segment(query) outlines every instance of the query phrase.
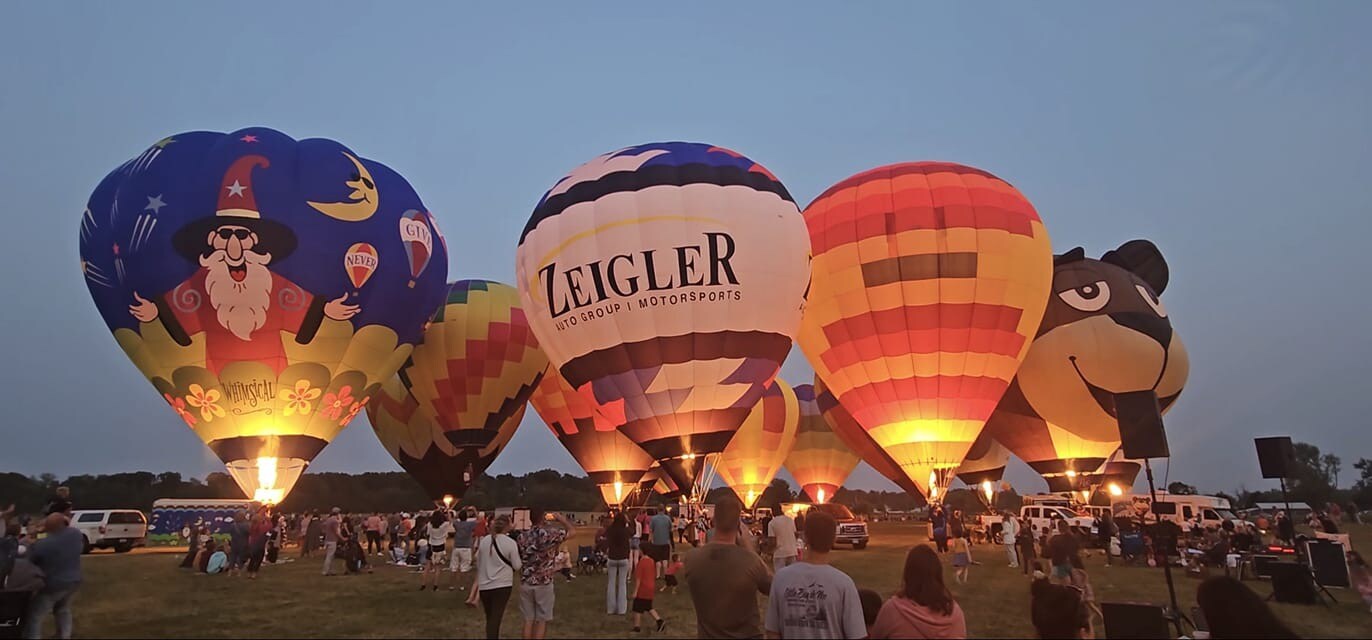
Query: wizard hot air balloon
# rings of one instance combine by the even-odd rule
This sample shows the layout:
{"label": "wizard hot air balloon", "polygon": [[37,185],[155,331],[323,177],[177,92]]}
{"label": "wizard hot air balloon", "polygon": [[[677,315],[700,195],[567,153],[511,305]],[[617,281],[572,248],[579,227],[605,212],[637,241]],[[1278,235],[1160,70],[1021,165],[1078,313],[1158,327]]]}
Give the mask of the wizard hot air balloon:
{"label": "wizard hot air balloon", "polygon": [[559,180],[538,203],[520,237],[515,260],[520,295],[541,344],[568,383],[594,401],[609,420],[624,423],[620,430],[657,460],[685,488],[692,487],[707,459],[722,451],[778,371],[798,328],[810,271],[807,233],[794,201],[776,177],[760,165],[734,151],[705,144],[670,142],[634,146],[597,157]]}
{"label": "wizard hot air balloon", "polygon": [[814,381],[817,407],[836,436],[851,450],[878,473],[892,482],[911,496],[923,497],[921,491],[910,479],[898,463],[888,455],[858,422],[852,416],[817,376]]}
{"label": "wizard hot air balloon", "polygon": [[805,214],[814,254],[812,289],[799,342],[809,361],[865,431],[921,490],[936,500],[980,432],[1021,362],[1042,315],[1051,278],[1052,258],[1048,236],[1032,204],[1011,185],[980,169],[951,163],[923,162],[885,166],[861,173],[832,186],[807,207]]}
{"label": "wizard hot air balloon", "polygon": [[398,377],[394,377],[382,386],[367,405],[366,412],[375,434],[386,450],[424,489],[433,500],[450,502],[460,498],[479,475],[487,469],[511,438],[524,414],[523,408],[508,417],[488,446],[480,448],[456,448],[447,438],[441,429],[419,409],[419,404]]}
{"label": "wizard hot air balloon", "polygon": [[488,450],[511,426],[513,416],[522,412],[548,364],[533,335],[513,287],[488,280],[462,280],[449,284],[447,302],[439,309],[400,375],[424,414],[437,425],[450,444],[459,449]]}
{"label": "wizard hot air balloon", "polygon": [[851,451],[834,432],[819,409],[813,385],[803,384],[794,388],[799,404],[800,416],[795,443],[785,461],[785,467],[807,495],[816,503],[823,503],[832,498],[859,462],[859,456]]}
{"label": "wizard hot air balloon", "polygon": [[[262,502],[279,502],[308,464],[359,411],[382,382],[394,375],[420,337],[423,323],[442,300],[446,253],[434,255],[434,270],[407,287],[410,274],[403,267],[403,247],[393,231],[404,210],[425,208],[412,187],[396,172],[329,139],[294,140],[272,129],[252,128],[229,133],[193,132],[166,137],[110,173],[93,192],[80,223],[81,267],[94,303],[120,346],[182,421],[212,449],[247,495]],[[372,247],[376,261],[364,287],[357,290],[344,260],[350,249],[359,243]]]}
{"label": "wizard hot air balloon", "polygon": [[717,475],[737,494],[746,508],[751,509],[773,480],[794,445],[800,418],[800,409],[797,396],[793,389],[778,377],[768,388],[759,403],[755,406],[719,458],[716,464]]}
{"label": "wizard hot air balloon", "polygon": [[530,398],[530,402],[558,439],[587,474],[599,487],[606,504],[612,507],[621,505],[635,490],[654,461],[650,456],[618,430],[618,425],[603,417],[591,401],[573,389],[551,365]]}
{"label": "wizard hot air balloon", "polygon": [[1169,281],[1168,265],[1154,243],[1135,239],[1097,259],[1087,258],[1080,247],[1056,257],[1051,292],[1047,299],[1047,309],[1025,361],[989,423],[986,430],[1047,479],[1051,491],[1091,491],[1097,482],[1093,474],[1121,444],[1115,403],[1121,396],[1155,398],[1162,412],[1170,408],[1181,393],[1189,373],[1189,359],[1160,298]]}

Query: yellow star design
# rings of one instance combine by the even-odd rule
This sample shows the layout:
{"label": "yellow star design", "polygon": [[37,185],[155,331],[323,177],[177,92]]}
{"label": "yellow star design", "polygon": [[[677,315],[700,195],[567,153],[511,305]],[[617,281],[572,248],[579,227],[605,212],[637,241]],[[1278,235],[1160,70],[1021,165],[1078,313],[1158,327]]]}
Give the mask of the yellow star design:
{"label": "yellow star design", "polygon": [[177,141],[170,137],[166,137],[156,142],[152,145],[160,149],[164,149],[168,145]]}

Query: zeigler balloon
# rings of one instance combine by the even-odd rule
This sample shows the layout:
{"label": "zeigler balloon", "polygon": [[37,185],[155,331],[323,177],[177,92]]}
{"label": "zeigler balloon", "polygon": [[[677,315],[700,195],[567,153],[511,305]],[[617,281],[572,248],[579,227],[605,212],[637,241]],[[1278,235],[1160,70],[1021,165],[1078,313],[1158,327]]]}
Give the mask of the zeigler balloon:
{"label": "zeigler balloon", "polygon": [[[272,129],[252,128],[229,133],[193,132],[166,137],[111,172],[91,195],[80,225],[81,268],[96,307],[122,349],[175,412],[223,462],[249,498],[279,503],[307,466],[408,358],[427,318],[443,299],[447,251],[437,251],[421,274],[411,273],[398,227],[403,211],[423,211],[421,225],[438,232],[415,190],[397,173],[328,139],[294,140]],[[347,213],[319,203],[354,203]]]}
{"label": "zeigler balloon", "polygon": [[797,206],[779,180],[759,164],[733,151],[705,144],[670,142],[640,145],[598,156],[558,181],[537,204],[520,238],[515,258],[519,292],[538,340],[567,383],[599,406],[599,411],[649,454],[689,492],[706,458],[722,451],[778,371],[798,329],[810,273],[808,239]]}

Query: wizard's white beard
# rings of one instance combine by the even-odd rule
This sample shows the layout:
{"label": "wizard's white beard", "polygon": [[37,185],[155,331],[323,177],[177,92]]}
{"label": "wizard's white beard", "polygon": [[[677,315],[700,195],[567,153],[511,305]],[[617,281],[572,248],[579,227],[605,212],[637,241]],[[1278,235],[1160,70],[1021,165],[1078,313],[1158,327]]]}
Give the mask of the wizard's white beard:
{"label": "wizard's white beard", "polygon": [[272,280],[271,273],[265,265],[270,262],[270,254],[246,251],[244,255],[245,277],[240,281],[235,281],[230,273],[225,250],[217,250],[208,256],[201,257],[200,265],[207,270],[205,285],[207,295],[221,325],[240,339],[250,340],[252,332],[262,327],[266,322],[271,299]]}

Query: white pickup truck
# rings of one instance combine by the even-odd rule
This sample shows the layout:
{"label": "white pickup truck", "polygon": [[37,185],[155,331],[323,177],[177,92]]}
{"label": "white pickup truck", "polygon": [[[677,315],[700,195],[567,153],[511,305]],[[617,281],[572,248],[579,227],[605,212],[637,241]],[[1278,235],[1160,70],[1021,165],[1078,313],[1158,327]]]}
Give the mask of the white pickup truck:
{"label": "white pickup truck", "polygon": [[[1021,526],[1027,525],[1036,538],[1041,536],[1046,530],[1050,535],[1056,531],[1058,520],[1066,520],[1071,531],[1083,537],[1088,536],[1092,533],[1093,517],[1079,515],[1069,507],[1057,505],[1035,504],[1021,506],[1019,521]],[[994,541],[999,542],[1003,517],[999,514],[987,514],[980,516],[980,521]]]}
{"label": "white pickup truck", "polygon": [[148,530],[147,519],[141,511],[112,509],[114,510],[82,510],[72,512],[71,524],[83,534],[83,553],[88,553],[95,548],[113,548],[116,552],[125,553],[136,547],[145,546]]}

